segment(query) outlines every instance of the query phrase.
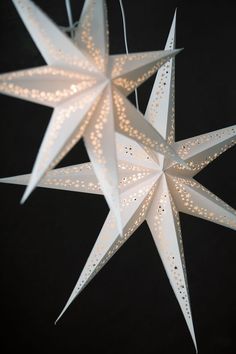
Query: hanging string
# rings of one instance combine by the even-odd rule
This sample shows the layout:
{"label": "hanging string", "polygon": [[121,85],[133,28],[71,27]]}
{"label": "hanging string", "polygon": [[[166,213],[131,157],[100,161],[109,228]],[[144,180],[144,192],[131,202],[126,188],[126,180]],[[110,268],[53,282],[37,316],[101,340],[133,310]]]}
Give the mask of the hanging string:
{"label": "hanging string", "polygon": [[[123,26],[124,38],[126,54],[129,54],[129,52],[127,40],[127,39],[126,22],[124,9],[123,5],[122,0],[119,0],[120,6],[122,17]],[[139,111],[139,107],[138,94],[137,87],[135,90],[135,97],[136,107]]]}
{"label": "hanging string", "polygon": [[70,33],[72,39],[74,36],[76,27],[78,26],[79,22],[80,21],[73,22],[73,19],[71,7],[71,1],[69,0],[65,0],[65,4],[67,12],[68,19],[69,25],[70,26],[60,26],[60,27],[63,32]]}
{"label": "hanging string", "polygon": [[71,35],[72,39],[74,36],[74,30],[75,24],[73,23],[73,19],[71,7],[71,3],[70,0],[65,0],[65,4],[67,12],[68,19],[69,25],[69,31]]}

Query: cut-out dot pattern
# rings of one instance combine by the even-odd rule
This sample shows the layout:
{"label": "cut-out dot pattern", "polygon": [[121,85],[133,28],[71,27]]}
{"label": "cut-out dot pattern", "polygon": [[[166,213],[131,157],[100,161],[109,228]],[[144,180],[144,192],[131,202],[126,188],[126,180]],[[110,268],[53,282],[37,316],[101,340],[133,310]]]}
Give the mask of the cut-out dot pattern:
{"label": "cut-out dot pattern", "polygon": [[[56,68],[46,66],[44,67],[1,75],[0,80],[0,91],[5,94],[17,96],[26,99],[36,100],[41,103],[46,105],[50,105],[59,103],[94,86],[97,82],[95,78],[90,78],[84,75],[79,74]],[[43,90],[37,88],[38,80],[43,80],[48,81],[48,85],[44,85],[49,87]],[[54,82],[58,80],[63,80],[63,89],[59,89],[60,83],[56,86]],[[26,80],[31,79],[28,82],[31,86],[27,85],[27,81],[25,81],[25,87],[20,82],[25,79]],[[35,80],[35,89],[31,88],[33,80]],[[50,90],[50,85],[53,81],[54,85],[54,88]],[[73,80],[73,83],[70,81]]]}
{"label": "cut-out dot pattern", "polygon": [[104,154],[102,142],[103,142],[103,133],[105,125],[107,125],[111,108],[111,104],[109,94],[107,93],[102,99],[101,105],[101,109],[100,109],[98,114],[95,118],[95,120],[93,124],[93,127],[90,132],[89,137],[90,140],[93,148],[93,153],[95,154],[97,162],[104,165],[106,164],[106,160]]}
{"label": "cut-out dot pattern", "polygon": [[[188,140],[184,140],[182,144],[177,143],[177,152],[181,158],[185,159],[188,165],[195,174],[197,173],[205,167],[223,153],[230,148],[235,145],[236,141],[235,134],[236,136],[236,126],[232,126],[227,128],[215,131],[210,133],[204,134]],[[175,169],[179,169],[179,165],[177,164],[172,167]]]}
{"label": "cut-out dot pattern", "polygon": [[37,17],[37,13],[35,10],[35,6],[27,1],[21,0],[17,0],[16,2],[20,9],[23,13],[28,23],[34,30],[37,34],[38,39],[43,45],[45,49],[53,60],[58,63],[62,62],[70,66],[91,72],[92,73],[98,71],[79,51],[76,55],[74,50],[74,54],[70,53],[66,53],[56,46],[55,45],[54,38],[51,38],[49,33],[45,29],[40,22]]}
{"label": "cut-out dot pattern", "polygon": [[[41,186],[64,188],[69,188],[74,190],[78,189],[80,191],[84,189],[85,193],[86,192],[96,193],[101,191],[100,187],[95,178],[93,182],[91,181],[88,182],[86,173],[93,171],[93,169],[90,163],[87,163],[76,166],[72,166],[64,168],[53,170],[47,175],[45,177],[41,182]],[[83,173],[83,178],[82,176]]]}
{"label": "cut-out dot pattern", "polygon": [[[41,152],[43,156],[38,167],[40,169],[44,169],[49,167],[51,169],[56,165],[75,144],[79,140],[83,134],[85,130],[96,107],[97,101],[93,104],[94,98],[89,93],[82,95],[77,99],[72,101],[70,105],[65,108],[63,107],[58,107],[57,113],[56,117],[52,120],[48,129],[47,140],[44,141],[41,148]],[[68,137],[68,143],[66,140],[64,146],[59,152],[57,156],[51,162],[51,149],[55,144],[62,129],[66,121],[71,119],[71,115],[77,112],[79,118],[79,111],[84,109],[85,106],[90,104],[90,102],[92,106],[85,117],[80,123],[71,136]]]}
{"label": "cut-out dot pattern", "polygon": [[63,148],[53,161],[50,164],[50,169],[54,168],[66,155],[75,145],[80,139],[84,133],[86,128],[90,121],[95,111],[99,98],[97,98],[94,103],[91,107],[83,120],[75,131],[70,138]]}
{"label": "cut-out dot pattern", "polygon": [[[154,218],[153,223],[156,234],[158,239],[158,243],[164,256],[169,268],[172,275],[171,282],[175,282],[175,289],[177,289],[179,297],[179,301],[183,304],[185,313],[190,320],[191,318],[191,313],[188,293],[187,284],[187,279],[182,239],[181,235],[180,222],[178,212],[174,204],[170,193],[165,191],[159,198],[159,204],[157,204],[156,212]],[[166,221],[166,215],[168,207],[171,207],[171,209],[175,225],[176,233],[176,237],[178,242],[179,248],[179,252],[176,256],[171,250],[172,246],[169,241],[166,234],[166,229],[164,225]],[[178,260],[179,256],[181,258]]]}
{"label": "cut-out dot pattern", "polygon": [[[82,273],[77,286],[74,292],[75,296],[84,288],[109,260],[128,239],[145,219],[145,216],[154,194],[156,185],[154,185],[151,189],[144,201],[140,206],[139,211],[134,219],[129,223],[125,229],[124,236],[122,237],[118,237],[109,248],[106,252],[104,248],[107,243],[106,238],[109,238],[109,234],[103,235],[104,243],[101,240],[101,243],[95,245],[95,247],[92,252],[92,257],[89,258],[87,263]],[[114,227],[114,219],[110,221],[111,231]]]}
{"label": "cut-out dot pattern", "polygon": [[[192,179],[173,177],[173,185],[174,189],[179,197],[183,206],[183,211],[188,212],[188,213],[208,220],[214,222],[233,228],[236,228],[236,211],[228,205],[222,201],[216,196],[196,181]],[[220,206],[226,212],[219,213],[219,211],[213,211],[207,207],[205,202],[202,200],[203,196],[212,200],[215,204]],[[198,193],[198,201],[194,198],[191,192],[192,190]],[[227,212],[231,213],[233,216],[229,217]],[[201,204],[204,203],[204,206]]]}
{"label": "cut-out dot pattern", "polygon": [[[119,159],[122,160],[126,160],[132,162],[133,166],[137,166],[136,164],[140,165],[140,162],[145,160],[149,160],[150,162],[150,168],[156,169],[157,167],[159,168],[154,161],[156,161],[156,156],[153,151],[145,146],[140,146],[138,143],[134,142],[127,144],[120,143],[118,139],[117,144],[117,154]],[[139,165],[138,168],[145,169],[142,171],[146,170],[142,162],[140,167]]]}
{"label": "cut-out dot pattern", "polygon": [[162,154],[174,157],[175,155],[168,145],[163,142],[164,143],[159,143],[159,141],[152,139],[146,134],[142,131],[142,132],[132,126],[131,122],[128,117],[126,110],[126,107],[123,96],[116,91],[114,89],[113,94],[114,102],[118,119],[118,123],[121,130],[122,131],[131,138],[133,138],[138,141],[142,144],[152,149],[158,149]]}
{"label": "cut-out dot pattern", "polygon": [[[83,18],[83,22],[79,25],[81,25],[81,42],[85,45],[86,49],[86,50],[92,58],[96,66],[101,72],[105,72],[106,69],[107,59],[104,52],[102,52],[101,48],[97,46],[93,38],[93,31],[94,29],[92,25],[93,24],[95,7],[93,2],[90,2],[88,7],[87,8],[87,12],[85,16]],[[109,42],[107,36],[106,39],[105,37],[106,41],[105,47],[106,45],[106,49],[108,52],[108,46]],[[107,28],[108,30],[108,25]]]}
{"label": "cut-out dot pattern", "polygon": [[[130,93],[136,89],[139,85],[145,81],[151,76],[167,61],[172,57],[168,56],[166,58],[160,59],[158,57],[155,53],[139,53],[137,54],[132,54],[128,56],[118,56],[116,57],[113,65],[111,74],[113,78],[113,83],[117,86],[123,89],[128,93]],[[153,64],[150,64],[149,68],[146,72],[142,73],[134,80],[129,78],[129,74],[123,74],[126,70],[127,64],[134,62],[142,61],[148,60],[146,59],[153,60]]]}
{"label": "cut-out dot pattern", "polygon": [[173,57],[169,62],[165,63],[159,71],[159,80],[158,84],[156,88],[155,95],[152,100],[150,109],[148,117],[151,124],[155,126],[161,118],[160,115],[164,113],[160,109],[163,103],[166,99],[167,94],[170,100],[167,115],[168,115],[167,122],[166,140],[170,145],[174,143],[175,131],[175,64],[175,60]]}

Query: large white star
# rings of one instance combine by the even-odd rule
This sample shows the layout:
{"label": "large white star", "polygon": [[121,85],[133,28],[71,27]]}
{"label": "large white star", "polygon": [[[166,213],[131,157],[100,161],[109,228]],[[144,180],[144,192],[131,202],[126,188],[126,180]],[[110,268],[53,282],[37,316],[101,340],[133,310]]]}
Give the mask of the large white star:
{"label": "large white star", "polygon": [[[84,289],[93,278],[142,223],[146,220],[150,229],[172,287],[182,311],[196,348],[197,349],[191,313],[183,246],[179,218],[179,211],[217,223],[236,230],[236,212],[193,178],[196,174],[226,150],[235,144],[236,126],[230,127],[177,142],[175,142],[174,129],[175,115],[174,100],[175,60],[171,59],[159,71],[156,78],[145,116],[181,158],[185,160],[190,169],[185,168],[177,163],[173,164],[168,158],[150,149],[143,147],[129,138],[117,134],[118,165],[120,178],[119,183],[121,198],[121,212],[124,230],[124,236],[120,237],[114,214],[110,212],[74,289],[66,305],[58,319],[59,319],[78,294]],[[43,187],[98,194],[103,194],[90,162],[83,164],[52,170],[40,181],[39,186]],[[21,184],[27,184],[31,175],[24,175],[2,179],[1,182]],[[166,45],[166,49],[173,49],[175,45],[175,16]]]}
{"label": "large white star", "polygon": [[83,9],[78,27],[75,32],[74,43],[35,5],[30,0],[12,0],[16,7],[22,19],[43,57],[48,65],[31,69],[0,75],[0,92],[37,103],[53,107],[54,111],[44,137],[35,162],[29,183],[22,200],[25,201],[47,171],[56,166],[78,141],[82,136],[95,172],[109,206],[116,216],[120,232],[122,233],[122,222],[120,216],[120,204],[118,188],[118,177],[115,138],[115,130],[132,138],[167,155],[171,158],[179,160],[174,151],[131,104],[125,97],[157,71],[165,62],[180,51],[173,50],[140,53],[125,55],[109,55],[108,27],[104,0],[86,0]]}

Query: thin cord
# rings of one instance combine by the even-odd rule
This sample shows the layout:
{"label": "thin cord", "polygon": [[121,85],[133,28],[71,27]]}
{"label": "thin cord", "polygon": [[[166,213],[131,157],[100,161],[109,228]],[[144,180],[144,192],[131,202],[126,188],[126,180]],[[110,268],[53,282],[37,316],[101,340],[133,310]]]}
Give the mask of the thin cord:
{"label": "thin cord", "polygon": [[65,4],[67,12],[68,19],[70,31],[71,36],[73,39],[74,33],[74,26],[73,19],[72,15],[71,4],[70,0],[65,0]]}
{"label": "thin cord", "polygon": [[[123,26],[124,38],[126,54],[129,54],[129,52],[127,40],[126,22],[125,18],[125,14],[123,5],[122,0],[119,0],[121,10]],[[139,110],[138,92],[137,88],[136,87],[135,92],[135,96],[136,108]]]}
{"label": "thin cord", "polygon": [[129,52],[127,40],[126,22],[125,17],[124,9],[123,5],[122,0],[119,0],[121,10],[122,18],[123,26],[124,36],[125,48],[127,55]]}

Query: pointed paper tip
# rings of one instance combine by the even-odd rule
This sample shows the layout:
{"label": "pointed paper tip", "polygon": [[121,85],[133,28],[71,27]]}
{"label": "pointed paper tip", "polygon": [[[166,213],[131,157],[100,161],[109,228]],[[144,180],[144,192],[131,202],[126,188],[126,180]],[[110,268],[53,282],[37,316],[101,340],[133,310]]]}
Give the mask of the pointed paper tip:
{"label": "pointed paper tip", "polygon": [[30,195],[33,190],[33,188],[29,185],[28,185],[24,193],[20,202],[21,205],[23,205]]}
{"label": "pointed paper tip", "polygon": [[14,176],[8,177],[0,178],[0,183],[14,184],[19,185],[27,185],[29,181],[30,175],[16,175],[18,176]]}
{"label": "pointed paper tip", "polygon": [[57,325],[58,322],[64,314],[74,299],[71,301],[70,302],[70,297],[65,306],[57,318],[54,323],[54,325]]}
{"label": "pointed paper tip", "polygon": [[171,58],[173,58],[181,52],[184,48],[179,48],[181,49],[175,49],[167,50],[168,52],[168,56]]}
{"label": "pointed paper tip", "polygon": [[184,50],[184,48],[180,48],[178,49],[174,49],[174,50],[176,53],[177,54]]}
{"label": "pointed paper tip", "polygon": [[25,198],[24,194],[20,201],[20,205],[23,205],[25,202],[27,198],[26,196]]}
{"label": "pointed paper tip", "polygon": [[196,339],[194,339],[194,343],[196,354],[198,354],[198,349]]}
{"label": "pointed paper tip", "polygon": [[177,10],[177,8],[176,6],[175,10],[172,22],[172,29],[174,25],[175,28],[176,24]]}
{"label": "pointed paper tip", "polygon": [[8,177],[4,178],[2,178],[0,179],[0,183],[11,183],[10,180],[10,178]]}
{"label": "pointed paper tip", "polygon": [[64,313],[66,309],[65,307],[63,310],[57,318],[54,323],[54,325],[57,325],[58,321],[60,320]]}
{"label": "pointed paper tip", "polygon": [[58,322],[60,319],[62,315],[61,313],[55,321],[54,323],[55,327],[58,323]]}
{"label": "pointed paper tip", "polygon": [[198,348],[196,338],[194,328],[192,323],[192,327],[191,329],[189,328],[191,336],[194,346],[196,354],[198,354]]}

